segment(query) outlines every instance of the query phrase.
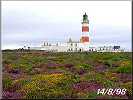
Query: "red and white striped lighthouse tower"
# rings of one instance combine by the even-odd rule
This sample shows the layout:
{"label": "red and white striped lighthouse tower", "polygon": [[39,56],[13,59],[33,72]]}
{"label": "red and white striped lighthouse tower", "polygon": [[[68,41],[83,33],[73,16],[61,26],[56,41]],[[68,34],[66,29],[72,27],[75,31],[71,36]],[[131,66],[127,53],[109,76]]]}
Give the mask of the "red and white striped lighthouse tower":
{"label": "red and white striped lighthouse tower", "polygon": [[82,35],[80,41],[82,43],[89,43],[90,42],[89,35],[89,22],[87,14],[85,13],[83,16],[82,29]]}

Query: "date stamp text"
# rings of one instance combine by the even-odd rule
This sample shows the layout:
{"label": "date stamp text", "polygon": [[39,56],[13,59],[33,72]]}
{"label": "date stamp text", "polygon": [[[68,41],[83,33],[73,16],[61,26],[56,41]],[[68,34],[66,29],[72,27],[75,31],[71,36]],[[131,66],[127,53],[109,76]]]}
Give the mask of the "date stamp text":
{"label": "date stamp text", "polygon": [[110,88],[101,88],[103,89],[98,89],[97,92],[97,94],[108,95],[125,95],[127,90],[128,89],[122,88],[124,89],[118,88],[114,88],[116,89]]}

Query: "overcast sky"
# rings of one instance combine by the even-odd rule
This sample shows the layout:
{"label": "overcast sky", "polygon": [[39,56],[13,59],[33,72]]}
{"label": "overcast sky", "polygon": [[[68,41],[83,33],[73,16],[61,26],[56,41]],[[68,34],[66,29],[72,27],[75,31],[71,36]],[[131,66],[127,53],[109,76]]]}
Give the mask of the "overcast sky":
{"label": "overcast sky", "polygon": [[82,24],[81,26],[82,17],[85,12],[87,13],[90,24],[89,23],[90,30],[89,35],[91,39],[91,44],[96,45],[110,45],[112,44],[119,45],[129,50],[131,50],[131,1],[2,1],[2,49],[5,49],[10,48],[10,49],[22,47],[25,45],[30,46],[39,46],[43,44],[43,41],[62,41],[66,42],[70,37],[74,40],[79,40],[81,36],[82,33],[81,28]]}

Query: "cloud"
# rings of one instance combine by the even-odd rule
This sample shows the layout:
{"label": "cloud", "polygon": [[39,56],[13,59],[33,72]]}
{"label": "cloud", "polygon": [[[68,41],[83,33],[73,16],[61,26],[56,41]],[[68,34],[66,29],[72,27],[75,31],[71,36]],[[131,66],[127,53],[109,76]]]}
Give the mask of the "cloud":
{"label": "cloud", "polygon": [[[82,33],[81,31],[81,27],[82,15],[86,12],[87,12],[90,23],[90,33],[89,33],[91,40],[92,38],[92,43],[99,43],[97,42],[103,43],[108,41],[110,43],[115,42],[113,43],[120,42],[122,46],[125,41],[126,43],[131,44],[131,2],[127,1],[10,1],[2,1],[2,48],[15,47],[21,46],[27,43],[28,44],[32,44],[41,45],[43,40],[56,41],[66,41],[70,37],[74,39],[75,40],[79,40]],[[131,46],[130,44],[128,48],[132,47]]]}

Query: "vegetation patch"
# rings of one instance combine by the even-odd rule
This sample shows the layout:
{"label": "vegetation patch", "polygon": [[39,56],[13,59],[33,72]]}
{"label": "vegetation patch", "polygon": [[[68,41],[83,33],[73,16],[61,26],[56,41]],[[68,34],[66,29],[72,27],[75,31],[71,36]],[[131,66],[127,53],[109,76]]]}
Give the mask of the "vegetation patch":
{"label": "vegetation patch", "polygon": [[12,80],[10,76],[7,75],[3,77],[2,81],[3,87],[3,89],[9,89],[12,85],[13,80]]}
{"label": "vegetation patch", "polygon": [[[20,52],[14,51],[6,51],[2,52],[3,56],[2,55],[3,62],[2,60],[3,70],[3,80],[2,78],[3,86],[3,94],[2,94],[4,99],[52,99],[50,98],[59,99],[96,99],[100,98],[107,99],[121,99],[128,98],[128,99],[132,97],[132,61],[132,57],[130,52],[102,52],[104,53],[98,52],[74,52],[76,53],[71,52],[59,53],[39,51]],[[126,88],[128,93],[124,96],[126,97],[118,96],[112,96],[104,95],[106,96],[98,95],[97,94],[97,89],[100,88],[118,88],[120,87],[121,89]]]}
{"label": "vegetation patch", "polygon": [[131,61],[123,61],[120,65],[120,67],[116,68],[116,72],[123,73],[132,73],[132,65]]}
{"label": "vegetation patch", "polygon": [[52,98],[66,98],[71,97],[72,90],[71,89],[71,85],[76,82],[78,81],[77,78],[71,75],[63,74],[50,74],[46,75],[36,75],[31,78],[31,82],[23,86],[21,92],[23,92],[27,95],[23,98],[28,99],[38,99],[43,98],[41,99]]}

